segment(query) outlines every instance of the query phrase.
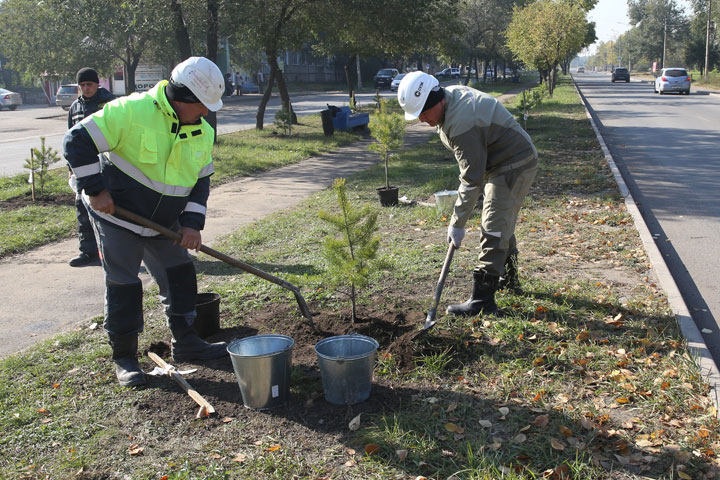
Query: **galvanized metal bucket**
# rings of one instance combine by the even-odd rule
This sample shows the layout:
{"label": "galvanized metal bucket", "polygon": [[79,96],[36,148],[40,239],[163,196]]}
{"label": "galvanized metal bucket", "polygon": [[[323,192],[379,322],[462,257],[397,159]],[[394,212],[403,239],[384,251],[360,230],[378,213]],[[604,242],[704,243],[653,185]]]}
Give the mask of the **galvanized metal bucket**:
{"label": "galvanized metal bucket", "polygon": [[236,340],[230,343],[227,348],[242,395],[244,406],[249,408],[262,409],[270,408],[280,405],[289,398],[290,377],[292,366],[292,350],[295,342],[291,337],[274,334],[266,334],[248,337]]}
{"label": "galvanized metal bucket", "polygon": [[367,336],[355,334],[330,337],[316,343],[315,349],[318,359],[326,400],[330,403],[340,405],[352,405],[366,400],[370,395],[372,383],[372,377],[376,356],[376,351],[379,345],[377,341]]}

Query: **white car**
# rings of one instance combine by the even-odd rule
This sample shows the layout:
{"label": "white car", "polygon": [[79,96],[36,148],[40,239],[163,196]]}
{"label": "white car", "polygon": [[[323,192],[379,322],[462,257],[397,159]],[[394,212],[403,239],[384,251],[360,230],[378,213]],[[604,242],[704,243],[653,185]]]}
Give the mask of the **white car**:
{"label": "white car", "polygon": [[11,110],[15,110],[19,105],[22,105],[22,98],[20,94],[4,89],[0,88],[0,110],[7,108]]}
{"label": "white car", "polygon": [[687,73],[686,69],[682,68],[663,68],[655,79],[653,92],[663,94],[667,92],[675,92],[688,95],[690,94],[691,77]]}
{"label": "white car", "polygon": [[403,74],[399,74],[395,76],[390,85],[390,90],[393,91],[397,91],[399,87],[400,81],[404,78],[406,74],[404,72]]}

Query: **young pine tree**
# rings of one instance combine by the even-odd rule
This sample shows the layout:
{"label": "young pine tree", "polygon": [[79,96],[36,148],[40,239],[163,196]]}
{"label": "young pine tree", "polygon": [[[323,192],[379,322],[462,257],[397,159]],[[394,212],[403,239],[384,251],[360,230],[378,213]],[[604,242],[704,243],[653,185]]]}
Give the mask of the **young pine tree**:
{"label": "young pine tree", "polygon": [[375,139],[375,143],[372,144],[367,148],[380,154],[384,161],[385,171],[385,188],[390,188],[388,171],[390,155],[391,151],[398,149],[402,146],[405,130],[405,121],[402,115],[391,113],[387,111],[387,100],[383,99],[380,102],[380,110],[377,110],[371,119],[369,127],[371,136]]}
{"label": "young pine tree", "polygon": [[46,147],[45,142],[45,137],[40,137],[41,143],[40,148],[33,148],[31,158],[26,159],[24,167],[31,171],[31,179],[34,187],[36,178],[40,186],[40,192],[41,198],[44,198],[44,185],[48,167],[52,164],[60,160],[58,153],[51,147]]}
{"label": "young pine tree", "polygon": [[274,122],[277,127],[282,129],[284,136],[291,136],[292,124],[292,115],[288,109],[282,109],[277,111],[275,115]]}
{"label": "young pine tree", "polygon": [[352,311],[352,323],[354,327],[357,317],[356,303],[358,291],[366,287],[369,283],[370,275],[377,266],[377,252],[379,245],[379,237],[375,235],[377,228],[377,212],[368,206],[358,207],[351,204],[347,197],[345,178],[339,178],[334,181],[333,188],[337,195],[340,212],[336,214],[321,211],[318,216],[336,229],[336,235],[325,238],[323,255],[328,264],[326,280],[330,286],[347,295],[351,301]]}

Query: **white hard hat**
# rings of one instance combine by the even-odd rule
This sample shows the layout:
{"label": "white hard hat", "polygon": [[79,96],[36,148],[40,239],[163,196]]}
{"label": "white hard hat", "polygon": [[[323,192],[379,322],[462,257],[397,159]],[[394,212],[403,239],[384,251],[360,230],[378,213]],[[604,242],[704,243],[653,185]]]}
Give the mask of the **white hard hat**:
{"label": "white hard hat", "polygon": [[416,71],[407,74],[401,81],[398,87],[398,102],[405,112],[405,116],[406,120],[413,120],[419,117],[431,90],[439,85],[438,79],[433,76],[421,71]]}
{"label": "white hard hat", "polygon": [[215,63],[204,57],[190,57],[179,64],[174,68],[171,74],[171,79],[174,84],[187,87],[209,110],[214,112],[219,110],[224,105],[221,99],[225,89],[225,81],[222,73]]}

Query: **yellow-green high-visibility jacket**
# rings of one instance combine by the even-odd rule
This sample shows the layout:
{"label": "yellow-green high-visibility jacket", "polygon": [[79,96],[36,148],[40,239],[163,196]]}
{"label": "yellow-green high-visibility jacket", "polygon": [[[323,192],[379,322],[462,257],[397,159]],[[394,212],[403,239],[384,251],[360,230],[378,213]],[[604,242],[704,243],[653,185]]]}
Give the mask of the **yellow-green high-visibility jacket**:
{"label": "yellow-green high-visibility jacket", "polygon": [[[213,145],[214,131],[204,119],[193,125],[181,125],[165,94],[166,81],[161,81],[148,92],[135,94],[117,99],[105,105],[103,109],[72,128],[65,136],[65,156],[78,179],[78,191],[84,190],[85,195],[94,195],[107,188],[116,204],[170,228],[179,221],[180,225],[200,230],[204,227],[207,199],[209,192],[209,177],[214,171],[211,154]],[[142,235],[152,236],[156,233],[119,218],[99,212],[90,211],[96,218],[116,224]]]}

